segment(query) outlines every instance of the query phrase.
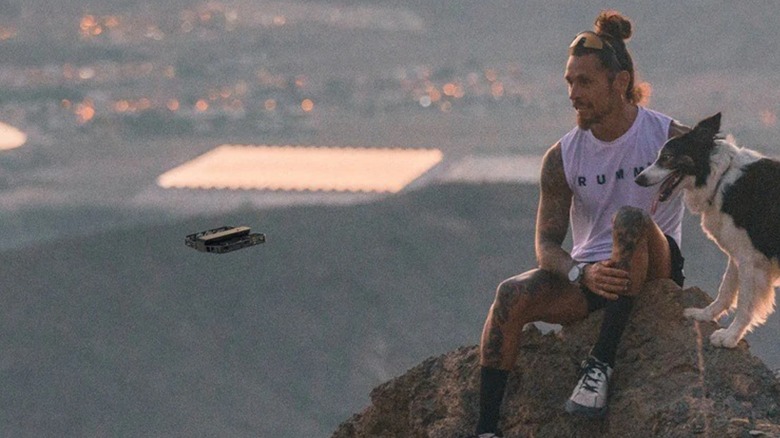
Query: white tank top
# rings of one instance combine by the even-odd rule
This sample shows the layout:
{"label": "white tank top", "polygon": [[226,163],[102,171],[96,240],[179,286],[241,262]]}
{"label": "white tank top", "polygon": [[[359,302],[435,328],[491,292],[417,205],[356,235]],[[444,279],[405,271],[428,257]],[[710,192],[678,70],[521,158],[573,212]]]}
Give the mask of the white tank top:
{"label": "white tank top", "polygon": [[[671,117],[639,106],[638,115],[630,129],[619,138],[611,142],[604,142],[594,137],[590,130],[584,130],[576,127],[561,139],[562,155],[566,179],[573,193],[573,198],[570,212],[573,246],[571,255],[575,260],[593,262],[609,259],[612,248],[612,216],[622,206],[634,206],[649,212],[659,186],[644,188],[634,182],[635,177],[655,160],[659,151],[668,138]],[[685,208],[680,191],[675,196],[658,205],[657,211],[652,217],[664,233],[674,238],[677,244],[681,245],[681,222]]]}

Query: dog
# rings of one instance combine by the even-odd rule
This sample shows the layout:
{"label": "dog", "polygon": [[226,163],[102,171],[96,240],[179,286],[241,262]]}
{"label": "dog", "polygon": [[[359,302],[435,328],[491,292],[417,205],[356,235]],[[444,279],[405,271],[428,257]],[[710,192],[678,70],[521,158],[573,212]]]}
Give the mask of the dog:
{"label": "dog", "polygon": [[762,324],[775,308],[775,287],[780,276],[780,161],[768,158],[754,151],[736,146],[720,136],[721,113],[700,121],[690,132],[669,139],[660,151],[656,161],[638,175],[635,180],[639,185],[647,187],[660,184],[655,205],[668,199],[682,189],[684,201],[691,212],[701,216],[701,225],[706,235],[728,255],[728,264],[715,300],[705,308],[686,308],[683,315],[701,321],[712,321],[735,309],[734,319],[728,327],[716,330],[710,337],[711,344],[718,347],[734,348],[747,332]]}

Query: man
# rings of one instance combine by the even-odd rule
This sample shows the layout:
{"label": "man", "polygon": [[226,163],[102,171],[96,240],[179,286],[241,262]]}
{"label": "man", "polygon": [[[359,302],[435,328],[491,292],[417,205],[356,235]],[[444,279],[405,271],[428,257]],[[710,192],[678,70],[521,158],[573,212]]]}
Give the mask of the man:
{"label": "man", "polygon": [[[547,151],[542,165],[535,245],[539,267],[504,281],[499,286],[484,326],[481,342],[480,416],[475,435],[481,438],[499,437],[498,420],[508,374],[517,359],[519,338],[525,324],[536,321],[565,324],[580,320],[597,309],[605,309],[598,340],[583,364],[581,377],[565,406],[566,412],[598,418],[606,413],[608,384],[614,368],[618,342],[628,321],[634,298],[647,280],[671,277],[682,286],[682,258],[678,245],[684,208],[680,196],[654,207],[655,191],[634,184],[635,175],[653,161],[665,141],[687,129],[666,116],[640,106],[642,88],[636,85],[633,63],[624,41],[631,36],[631,21],[615,11],[603,11],[597,19],[594,32],[579,33],[571,43],[564,77],[568,85],[569,97],[576,112],[577,126]],[[571,254],[561,247],[570,224],[572,229],[573,246]]]}

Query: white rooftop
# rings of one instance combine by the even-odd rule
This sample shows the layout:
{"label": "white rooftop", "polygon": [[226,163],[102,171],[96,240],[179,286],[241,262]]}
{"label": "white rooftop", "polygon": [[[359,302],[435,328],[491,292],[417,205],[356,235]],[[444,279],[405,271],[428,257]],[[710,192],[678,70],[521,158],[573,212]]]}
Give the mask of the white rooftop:
{"label": "white rooftop", "polygon": [[156,182],[164,188],[227,189],[290,191],[318,191],[396,193],[440,162],[444,156],[438,149],[426,149],[323,147],[222,145],[161,175]]}

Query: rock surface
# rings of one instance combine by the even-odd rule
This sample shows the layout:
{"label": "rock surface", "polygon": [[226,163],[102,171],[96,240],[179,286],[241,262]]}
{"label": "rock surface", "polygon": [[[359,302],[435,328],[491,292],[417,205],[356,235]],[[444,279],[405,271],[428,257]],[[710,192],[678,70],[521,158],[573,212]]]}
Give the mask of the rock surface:
{"label": "rock surface", "polygon": [[[770,370],[750,352],[745,341],[732,350],[711,347],[708,337],[718,326],[714,323],[701,323],[685,319],[682,314],[685,307],[706,305],[711,299],[697,287],[682,290],[669,280],[649,283],[637,301],[631,321],[622,338],[610,390],[610,411],[604,420],[589,420],[570,416],[564,412],[563,405],[577,381],[578,366],[595,341],[603,311],[595,312],[588,318],[554,333],[543,334],[534,328],[525,331],[521,343],[521,352],[510,378],[503,406],[501,426],[506,438],[517,437],[780,437],[780,386]],[[360,437],[449,438],[465,437],[473,430],[478,410],[479,352],[477,346],[463,347],[438,357],[429,358],[403,375],[374,389],[371,394],[371,405],[339,426],[332,438],[356,438]]]}

